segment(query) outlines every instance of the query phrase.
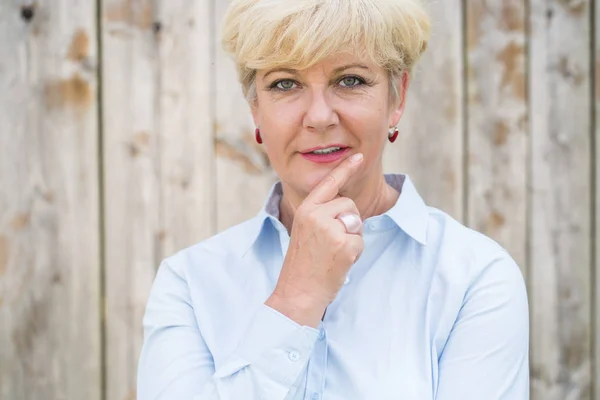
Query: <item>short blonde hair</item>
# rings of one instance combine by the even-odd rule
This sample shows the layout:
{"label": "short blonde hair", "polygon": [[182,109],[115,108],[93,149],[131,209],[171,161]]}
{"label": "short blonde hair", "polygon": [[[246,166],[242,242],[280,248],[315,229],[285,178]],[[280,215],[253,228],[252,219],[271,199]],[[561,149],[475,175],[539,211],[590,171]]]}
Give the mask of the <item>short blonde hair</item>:
{"label": "short blonde hair", "polygon": [[430,19],[419,0],[233,0],[226,14],[222,34],[223,49],[232,56],[236,64],[244,94],[250,103],[256,97],[255,80],[257,70],[284,67],[299,69],[306,69],[330,56],[344,52],[351,52],[355,54],[367,54],[375,64],[386,69],[392,79],[406,71],[411,72],[413,67],[427,47],[430,33]]}

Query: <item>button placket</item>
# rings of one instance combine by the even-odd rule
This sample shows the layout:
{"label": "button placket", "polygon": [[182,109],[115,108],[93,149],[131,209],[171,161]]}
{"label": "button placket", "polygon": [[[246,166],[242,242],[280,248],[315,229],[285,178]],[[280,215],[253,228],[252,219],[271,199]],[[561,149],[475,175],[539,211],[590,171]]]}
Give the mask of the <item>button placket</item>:
{"label": "button placket", "polygon": [[320,400],[324,389],[327,363],[327,334],[324,323],[322,321],[319,328],[319,335],[309,362],[307,376],[305,396],[304,400]]}
{"label": "button placket", "polygon": [[319,338],[319,340],[323,340],[325,337],[326,336],[324,328],[321,328],[319,332],[318,340]]}

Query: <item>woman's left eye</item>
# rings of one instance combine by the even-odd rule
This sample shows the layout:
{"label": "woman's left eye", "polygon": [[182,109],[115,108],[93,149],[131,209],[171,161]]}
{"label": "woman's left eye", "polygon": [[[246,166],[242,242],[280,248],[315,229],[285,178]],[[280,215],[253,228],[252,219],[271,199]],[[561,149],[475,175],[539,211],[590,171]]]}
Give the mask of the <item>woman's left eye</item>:
{"label": "woman's left eye", "polygon": [[338,82],[340,83],[342,87],[351,87],[358,86],[364,83],[365,82],[361,79],[355,76],[348,76],[343,78]]}

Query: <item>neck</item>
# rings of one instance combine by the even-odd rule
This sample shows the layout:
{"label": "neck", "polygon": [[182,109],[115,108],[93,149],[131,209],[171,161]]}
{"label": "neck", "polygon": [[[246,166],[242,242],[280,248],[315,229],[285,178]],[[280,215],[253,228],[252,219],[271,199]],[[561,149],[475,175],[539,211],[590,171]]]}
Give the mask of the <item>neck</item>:
{"label": "neck", "polygon": [[[383,173],[379,173],[375,178],[365,177],[358,181],[353,183],[353,187],[344,192],[340,192],[340,196],[348,197],[354,201],[359,211],[360,216],[363,221],[370,217],[383,214],[394,206],[400,193],[386,183]],[[280,220],[290,233],[291,231],[295,212],[306,196],[298,194],[288,185],[282,182],[283,196],[280,203]]]}

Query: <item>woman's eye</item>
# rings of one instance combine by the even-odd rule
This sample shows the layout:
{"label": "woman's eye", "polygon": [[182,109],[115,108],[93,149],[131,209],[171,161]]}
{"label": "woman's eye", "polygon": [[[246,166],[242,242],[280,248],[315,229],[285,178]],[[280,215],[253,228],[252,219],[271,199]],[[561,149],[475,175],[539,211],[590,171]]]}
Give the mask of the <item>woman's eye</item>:
{"label": "woman's eye", "polygon": [[357,86],[361,84],[362,84],[362,80],[360,78],[352,76],[348,76],[350,77],[344,77],[340,82],[340,83],[343,87],[350,87]]}
{"label": "woman's eye", "polygon": [[290,90],[294,88],[295,82],[292,80],[281,80],[277,82],[276,82],[274,86],[278,89],[283,90]]}

